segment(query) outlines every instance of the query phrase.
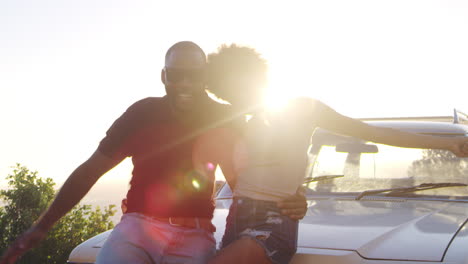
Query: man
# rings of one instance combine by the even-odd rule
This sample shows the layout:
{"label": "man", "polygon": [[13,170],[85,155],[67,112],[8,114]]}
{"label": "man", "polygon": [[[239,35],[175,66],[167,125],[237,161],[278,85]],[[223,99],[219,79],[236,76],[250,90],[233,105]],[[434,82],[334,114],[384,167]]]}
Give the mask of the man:
{"label": "man", "polygon": [[[229,107],[212,101],[205,92],[205,71],[206,55],[195,43],[185,41],[174,44],[166,53],[165,66],[161,73],[161,79],[165,86],[167,95],[161,98],[146,98],[135,103],[119,118],[113,124],[91,157],[74,170],[62,187],[51,205],[35,224],[15,241],[0,260],[0,264],[12,263],[25,252],[38,244],[57,221],[75,206],[91,188],[101,176],[121,162],[125,157],[132,157],[134,168],[129,190],[127,194],[127,211],[113,231],[100,253],[97,263],[204,263],[214,252],[213,226],[211,220],[214,208],[212,197],[213,192],[215,159],[197,156],[196,146],[204,143],[197,141],[200,137],[230,118]],[[305,213],[305,198],[293,198],[291,202],[282,203],[286,212],[293,218],[301,218]]]}

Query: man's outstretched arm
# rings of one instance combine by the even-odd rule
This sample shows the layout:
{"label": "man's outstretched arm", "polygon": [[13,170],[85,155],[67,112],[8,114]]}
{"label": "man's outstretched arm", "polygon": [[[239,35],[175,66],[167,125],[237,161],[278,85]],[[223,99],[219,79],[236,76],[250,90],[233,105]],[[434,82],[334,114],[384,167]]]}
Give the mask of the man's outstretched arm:
{"label": "man's outstretched arm", "polygon": [[98,150],[91,155],[91,157],[74,170],[65,182],[50,206],[34,224],[14,241],[6,251],[0,260],[0,264],[12,264],[22,255],[27,251],[36,246],[39,242],[45,238],[47,233],[57,221],[72,209],[86,194],[101,176],[121,162],[123,159],[112,159],[106,156]]}

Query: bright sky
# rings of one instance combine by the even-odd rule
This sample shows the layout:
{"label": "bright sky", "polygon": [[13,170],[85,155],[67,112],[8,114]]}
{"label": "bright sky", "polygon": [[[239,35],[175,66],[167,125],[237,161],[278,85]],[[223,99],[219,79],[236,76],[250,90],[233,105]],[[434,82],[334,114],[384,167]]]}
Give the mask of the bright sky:
{"label": "bright sky", "polygon": [[[224,1],[82,0],[78,1],[64,0],[35,1],[31,0],[6,0],[0,2],[0,187],[6,184],[4,179],[15,163],[23,164],[43,177],[52,177],[60,186],[69,174],[94,151],[105,132],[115,119],[134,101],[149,96],[161,96],[165,92],[159,76],[164,54],[173,43],[183,40],[191,40],[197,43],[208,53],[213,51],[221,44],[234,42],[255,47],[270,63],[272,90],[283,99],[293,95],[307,95],[321,100],[343,114],[353,117],[451,115],[453,107],[468,112],[468,2],[463,0],[402,0],[252,1],[248,0]],[[131,167],[127,161],[99,181],[95,189],[105,189],[119,197],[124,197]]]}

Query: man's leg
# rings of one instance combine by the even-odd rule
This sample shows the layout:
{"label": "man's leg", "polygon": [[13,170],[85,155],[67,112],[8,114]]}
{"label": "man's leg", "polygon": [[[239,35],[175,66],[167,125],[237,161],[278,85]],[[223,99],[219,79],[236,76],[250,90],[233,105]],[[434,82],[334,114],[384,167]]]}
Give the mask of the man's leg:
{"label": "man's leg", "polygon": [[117,236],[115,240],[114,239],[108,243],[106,242],[104,246],[101,250],[96,260],[96,264],[126,264],[130,263],[141,264],[152,264],[154,263],[148,255],[145,250],[133,244],[129,243],[125,241],[117,241]]}
{"label": "man's leg", "polygon": [[158,223],[155,224],[153,220],[140,214],[132,213],[123,216],[121,222],[116,226],[107,240],[104,244],[96,260],[96,264],[125,264],[129,263],[140,264],[148,264],[159,263],[163,252],[171,239],[171,230],[166,230]]}

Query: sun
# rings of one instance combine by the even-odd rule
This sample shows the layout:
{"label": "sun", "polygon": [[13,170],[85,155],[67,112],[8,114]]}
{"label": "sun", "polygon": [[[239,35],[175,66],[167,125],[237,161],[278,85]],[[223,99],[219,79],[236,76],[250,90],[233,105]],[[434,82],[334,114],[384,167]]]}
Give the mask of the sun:
{"label": "sun", "polygon": [[284,74],[276,74],[272,70],[269,74],[269,82],[268,86],[264,95],[264,99],[263,103],[266,109],[269,111],[277,112],[282,110],[290,99],[298,96],[298,92],[296,87],[300,87],[295,85],[291,85],[291,83]]}
{"label": "sun", "polygon": [[268,93],[264,98],[264,103],[265,107],[268,111],[272,111],[275,112],[280,111],[283,109],[287,102],[287,99],[283,97],[283,95],[279,93]]}

